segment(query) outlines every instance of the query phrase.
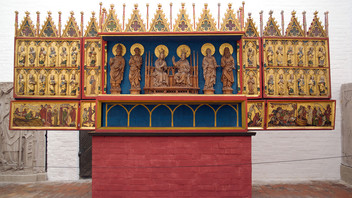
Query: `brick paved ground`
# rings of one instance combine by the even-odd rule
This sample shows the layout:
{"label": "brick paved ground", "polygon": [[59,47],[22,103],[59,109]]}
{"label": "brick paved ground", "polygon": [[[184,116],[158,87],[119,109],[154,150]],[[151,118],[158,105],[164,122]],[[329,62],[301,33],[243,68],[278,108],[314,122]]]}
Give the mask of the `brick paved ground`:
{"label": "brick paved ground", "polygon": [[[27,183],[22,183],[18,184],[12,183],[0,183],[0,197],[3,198],[50,198],[91,198],[91,180],[81,180],[83,181],[67,182],[49,182]],[[275,197],[304,198],[318,197],[327,198],[352,198],[352,186],[341,182],[308,182],[310,183],[288,184],[273,184],[253,185],[253,198],[277,198]]]}

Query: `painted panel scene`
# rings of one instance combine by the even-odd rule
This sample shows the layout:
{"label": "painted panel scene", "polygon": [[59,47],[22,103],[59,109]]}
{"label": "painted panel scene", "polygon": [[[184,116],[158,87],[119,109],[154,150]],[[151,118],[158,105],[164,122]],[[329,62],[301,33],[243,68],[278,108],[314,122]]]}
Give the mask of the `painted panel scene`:
{"label": "painted panel scene", "polygon": [[55,128],[76,129],[77,127],[78,107],[78,103],[74,102],[44,102],[12,102],[12,115],[11,126],[13,129],[30,128],[34,128],[38,129],[45,128]]}

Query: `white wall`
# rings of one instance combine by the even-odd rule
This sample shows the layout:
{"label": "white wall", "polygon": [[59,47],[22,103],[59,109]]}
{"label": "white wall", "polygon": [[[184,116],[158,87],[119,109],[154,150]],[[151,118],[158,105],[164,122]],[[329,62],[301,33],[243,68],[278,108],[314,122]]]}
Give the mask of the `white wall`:
{"label": "white wall", "polygon": [[[302,10],[307,11],[307,22],[309,27],[315,10],[319,11],[319,16],[324,23],[324,11],[329,11],[330,56],[331,60],[332,99],[337,100],[336,119],[336,129],[332,131],[258,131],[257,136],[253,137],[253,182],[281,181],[320,180],[326,179],[331,180],[340,179],[339,171],[340,159],[336,158],[308,161],[299,161],[280,163],[260,163],[266,162],[296,160],[337,156],[341,155],[340,127],[341,123],[340,100],[340,86],[344,83],[352,82],[352,67],[350,63],[352,58],[352,25],[348,14],[352,9],[352,1],[348,0],[335,1],[327,0],[288,0],[284,1],[280,0],[246,0],[245,13],[251,12],[255,22],[259,27],[259,11],[264,10],[264,24],[267,20],[269,9],[274,11],[273,15],[281,25],[280,11],[285,10],[285,26],[289,23],[291,10],[296,10],[298,19],[302,25]],[[36,20],[35,11],[41,11],[41,25],[43,23],[49,10],[53,12],[53,16],[57,26],[58,11],[62,11],[62,21],[65,25],[71,9],[76,13],[77,22],[80,18],[80,11],[85,11],[85,27],[91,15],[91,11],[98,13],[99,1],[77,1],[63,0],[57,1],[35,0],[24,0],[0,1],[0,66],[1,70],[0,77],[1,81],[12,81],[13,77],[14,20],[15,16],[14,11],[20,11],[19,20],[23,20],[25,10],[31,11],[32,20]],[[49,131],[48,136],[48,166],[57,166],[61,163],[68,166],[78,166],[78,132],[53,132]],[[104,2],[104,6],[108,8],[111,3],[116,3],[115,7],[118,11],[118,18],[122,21],[122,4],[126,2],[126,24],[135,3],[139,3],[142,16],[145,18],[146,9],[145,4],[149,2],[150,6],[149,11],[151,20],[157,8],[157,2],[149,1],[116,1],[109,0]],[[78,179],[78,169],[72,169],[56,170],[48,168],[48,172],[50,180],[65,179]],[[198,19],[204,2],[208,2],[214,17],[217,21],[217,1],[210,1],[194,0],[186,3],[186,8],[190,17],[193,18],[191,3],[196,3],[196,18]],[[241,5],[241,1],[226,1],[221,4],[222,18],[228,2],[232,2],[235,9]],[[173,7],[173,24],[176,17],[181,3],[186,1],[175,0]],[[169,18],[169,1],[161,1],[167,18]],[[63,174],[59,174],[61,170]]]}

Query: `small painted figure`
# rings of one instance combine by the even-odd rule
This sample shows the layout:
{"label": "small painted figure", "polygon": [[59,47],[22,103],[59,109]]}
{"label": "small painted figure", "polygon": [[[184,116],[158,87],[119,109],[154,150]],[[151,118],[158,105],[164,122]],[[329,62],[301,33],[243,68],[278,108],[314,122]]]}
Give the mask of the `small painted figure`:
{"label": "small painted figure", "polygon": [[21,46],[20,49],[19,53],[18,51],[19,66],[24,66],[25,64],[26,54],[24,46]]}
{"label": "small painted figure", "polygon": [[69,111],[70,121],[69,126],[74,127],[76,124],[76,111],[75,107],[71,106],[70,113]]}
{"label": "small painted figure", "polygon": [[71,58],[71,66],[77,66],[77,58],[78,54],[77,49],[74,45],[74,47],[72,47]]}
{"label": "small painted figure", "polygon": [[252,47],[249,47],[247,53],[247,57],[248,67],[253,67],[257,66],[255,64],[255,55],[254,51]]}
{"label": "small painted figure", "polygon": [[305,81],[304,76],[305,75],[301,74],[299,79],[297,80],[298,86],[298,91],[299,95],[305,95]]}
{"label": "small painted figure", "polygon": [[221,59],[222,74],[221,80],[223,84],[223,90],[225,89],[232,90],[232,88],[231,88],[234,82],[234,78],[233,69],[235,69],[235,66],[234,59],[232,56],[228,47],[225,47],[222,58]]}
{"label": "small painted figure", "polygon": [[36,53],[33,47],[30,47],[29,56],[29,60],[30,66],[35,66]]}
{"label": "small painted figure", "polygon": [[214,85],[216,81],[216,69],[218,66],[215,58],[212,54],[212,52],[210,48],[207,48],[206,51],[206,55],[203,59],[202,65],[203,69],[203,73],[205,81],[204,88],[204,89],[208,89],[212,90]]}
{"label": "small painted figure", "polygon": [[95,75],[91,75],[89,82],[90,86],[90,94],[96,94],[96,80],[94,76]]}
{"label": "small painted figure", "polygon": [[67,58],[68,54],[66,50],[66,47],[62,47],[62,51],[60,55],[61,57],[61,61],[60,65],[63,66],[67,66]]}
{"label": "small painted figure", "polygon": [[274,53],[272,47],[273,46],[269,46],[268,48],[267,55],[268,66],[273,66],[273,59]]}
{"label": "small painted figure", "polygon": [[110,71],[110,82],[111,88],[110,90],[111,94],[116,94],[120,93],[121,88],[120,87],[121,82],[123,78],[123,76],[125,65],[125,60],[123,56],[122,55],[122,46],[120,45],[118,45],[116,49],[116,56],[112,58],[110,58],[109,64],[111,68]]}
{"label": "small painted figure", "polygon": [[276,52],[277,56],[277,64],[278,66],[282,66],[283,64],[283,47],[280,45],[277,50]]}
{"label": "small painted figure", "polygon": [[36,83],[34,76],[31,74],[29,75],[28,84],[28,94],[30,95],[34,95],[35,91],[35,87]]}
{"label": "small painted figure", "polygon": [[18,94],[21,95],[25,94],[24,93],[25,85],[25,80],[22,74],[19,74],[18,84],[19,88]]}
{"label": "small painted figure", "polygon": [[56,51],[54,47],[50,47],[50,55],[49,56],[50,60],[49,63],[50,61],[50,66],[54,67],[55,65],[56,67],[56,58],[57,54],[56,56]]}
{"label": "small painted figure", "polygon": [[311,95],[315,95],[315,88],[316,82],[313,75],[312,75],[309,80],[308,84],[309,88],[309,94]]}
{"label": "small painted figure", "polygon": [[281,95],[285,95],[285,91],[284,84],[283,74],[281,74],[279,75],[278,86],[278,94]]}
{"label": "small painted figure", "polygon": [[39,66],[44,66],[45,64],[46,57],[47,53],[44,47],[42,47],[40,48],[39,57]]}
{"label": "small painted figure", "polygon": [[67,89],[67,81],[64,74],[63,76],[62,74],[61,78],[60,87],[60,95],[66,95]]}
{"label": "small painted figure", "polygon": [[268,81],[268,94],[270,95],[274,95],[275,92],[274,89],[275,91],[274,87],[275,87],[274,83],[274,79],[273,75],[270,75]]}
{"label": "small painted figure", "polygon": [[323,96],[327,95],[327,89],[326,85],[325,78],[324,76],[321,76],[319,82],[318,86],[319,88],[319,95]]}
{"label": "small painted figure", "polygon": [[95,51],[95,47],[91,47],[89,53],[89,66],[96,66],[97,57],[97,53]]}
{"label": "small painted figure", "polygon": [[255,80],[253,72],[250,72],[249,75],[248,82],[247,80],[248,90],[248,94],[251,95],[255,94],[255,90],[256,78]]}
{"label": "small painted figure", "polygon": [[293,65],[294,53],[293,48],[294,47],[290,46],[287,52],[287,64],[288,66],[292,66]]}
{"label": "small painted figure", "polygon": [[49,87],[49,91],[50,95],[55,95],[56,94],[55,85],[56,85],[55,76],[53,74],[50,76]]}
{"label": "small painted figure", "polygon": [[153,86],[156,87],[163,87],[168,86],[169,82],[168,81],[167,64],[165,60],[165,53],[163,49],[161,49],[159,53],[159,57],[158,58],[155,62],[155,68],[152,75],[153,77]]}
{"label": "small painted figure", "polygon": [[318,56],[318,66],[320,67],[324,67],[325,65],[325,57],[326,55],[323,47],[319,47]]}
{"label": "small painted figure", "polygon": [[313,108],[310,107],[312,106],[308,105],[307,108],[307,124],[308,126],[312,126],[313,122]]}
{"label": "small painted figure", "polygon": [[45,94],[46,82],[46,76],[44,74],[40,74],[39,79],[39,95],[43,95]]}
{"label": "small painted figure", "polygon": [[75,96],[77,93],[78,86],[78,82],[76,81],[76,77],[73,73],[71,76],[70,83],[71,90],[70,94],[71,96]]}
{"label": "small painted figure", "polygon": [[308,66],[313,66],[314,62],[314,51],[313,47],[310,47],[308,51]]}
{"label": "small painted figure", "polygon": [[190,77],[190,65],[187,59],[186,58],[186,53],[185,49],[182,49],[181,52],[181,58],[179,61],[175,62],[175,57],[172,57],[172,60],[173,64],[177,70],[177,73],[175,73],[175,85],[177,86],[188,87],[192,85],[192,83]]}
{"label": "small painted figure", "polygon": [[303,48],[301,45],[298,49],[297,55],[298,61],[298,66],[303,66],[304,64],[304,57]]}
{"label": "small painted figure", "polygon": [[142,63],[143,62],[142,58],[140,54],[141,52],[139,48],[137,46],[134,50],[135,54],[130,57],[129,63],[130,67],[129,76],[129,80],[131,85],[131,89],[140,89],[140,87],[141,73],[140,75]]}
{"label": "small painted figure", "polygon": [[294,95],[294,83],[295,85],[294,80],[294,75],[292,74],[290,74],[290,79],[289,77],[287,85],[288,89],[288,94],[290,95]]}

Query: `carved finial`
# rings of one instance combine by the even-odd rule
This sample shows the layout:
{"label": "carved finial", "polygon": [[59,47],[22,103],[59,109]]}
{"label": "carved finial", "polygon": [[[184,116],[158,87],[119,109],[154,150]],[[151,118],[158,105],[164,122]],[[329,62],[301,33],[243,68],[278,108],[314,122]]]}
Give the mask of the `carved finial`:
{"label": "carved finial", "polygon": [[232,3],[228,3],[228,9],[231,9],[232,7]]}
{"label": "carved finial", "polygon": [[285,13],[284,12],[282,9],[281,14],[281,15]]}
{"label": "carved finial", "polygon": [[181,3],[181,4],[183,10],[185,6],[185,3]]}
{"label": "carved finial", "polygon": [[103,3],[101,2],[99,4],[101,7]]}
{"label": "carved finial", "polygon": [[138,4],[134,4],[135,9],[137,10],[138,6]]}
{"label": "carved finial", "polygon": [[127,4],[123,3],[123,7],[127,6],[125,5]]}
{"label": "carved finial", "polygon": [[27,18],[29,15],[31,13],[27,11],[25,13]]}
{"label": "carved finial", "polygon": [[104,14],[105,13],[107,12],[105,8],[102,9]]}
{"label": "carved finial", "polygon": [[323,13],[326,15],[329,14],[329,11],[327,11]]}
{"label": "carved finial", "polygon": [[74,14],[74,12],[73,11],[70,12],[71,16],[71,18]]}
{"label": "carved finial", "polygon": [[16,11],[15,10],[15,14],[18,14],[20,12]]}
{"label": "carved finial", "polygon": [[306,13],[306,11],[304,11],[301,13],[305,15]]}
{"label": "carved finial", "polygon": [[318,13],[318,11],[315,11],[314,14],[315,17],[317,17]]}
{"label": "carved finial", "polygon": [[204,7],[206,11],[207,10],[208,4],[209,3],[204,3]]}
{"label": "carved finial", "polygon": [[92,14],[93,19],[95,16],[95,12],[94,11],[91,12]]}
{"label": "carved finial", "polygon": [[263,10],[262,9],[259,13],[259,14],[263,14]]}
{"label": "carved finial", "polygon": [[84,12],[82,11],[79,13],[82,15],[84,15]]}
{"label": "carved finial", "polygon": [[114,8],[114,4],[111,4],[110,7],[112,11]]}
{"label": "carved finial", "polygon": [[195,3],[192,3],[192,6],[195,6]]}
{"label": "carved finial", "polygon": [[270,17],[272,17],[273,11],[271,9],[269,12]]}
{"label": "carved finial", "polygon": [[49,17],[51,17],[52,12],[50,11],[46,12],[48,13]]}
{"label": "carved finial", "polygon": [[251,18],[252,13],[250,11],[248,14],[249,18]]}
{"label": "carved finial", "polygon": [[242,6],[246,5],[245,4],[245,1],[242,1]]}
{"label": "carved finial", "polygon": [[39,12],[38,10],[36,13],[37,15],[41,13]]}
{"label": "carved finial", "polygon": [[174,4],[171,2],[170,5],[171,6]]}
{"label": "carved finial", "polygon": [[162,6],[159,2],[158,7],[158,9],[161,10]]}
{"label": "carved finial", "polygon": [[221,3],[218,3],[218,6],[221,6]]}
{"label": "carved finial", "polygon": [[294,9],[291,13],[293,17],[295,17],[296,11]]}

